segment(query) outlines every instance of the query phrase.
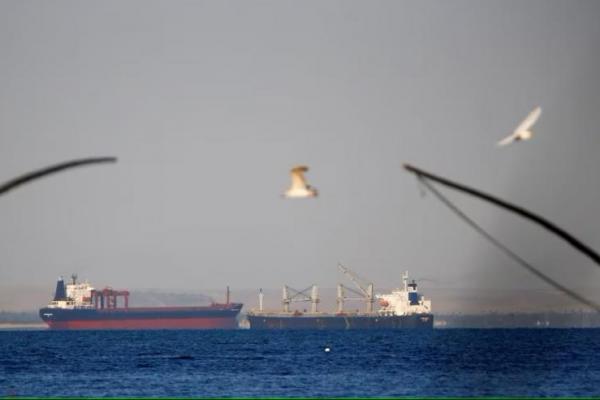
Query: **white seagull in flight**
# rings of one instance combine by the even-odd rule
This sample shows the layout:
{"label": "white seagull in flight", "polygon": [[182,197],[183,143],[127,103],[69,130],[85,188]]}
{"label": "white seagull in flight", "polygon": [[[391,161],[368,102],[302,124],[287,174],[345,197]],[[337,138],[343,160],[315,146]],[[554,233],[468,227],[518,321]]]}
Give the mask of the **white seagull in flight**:
{"label": "white seagull in flight", "polygon": [[291,176],[291,185],[289,189],[283,194],[283,197],[288,198],[303,198],[318,197],[318,191],[314,188],[307,184],[303,173],[308,171],[308,166],[297,166],[292,168],[290,172]]}
{"label": "white seagull in flight", "polygon": [[530,130],[539,118],[542,112],[541,107],[537,107],[532,111],[529,114],[514,131],[511,135],[501,140],[496,144],[499,146],[505,146],[512,143],[516,141],[525,140],[529,140],[534,135]]}

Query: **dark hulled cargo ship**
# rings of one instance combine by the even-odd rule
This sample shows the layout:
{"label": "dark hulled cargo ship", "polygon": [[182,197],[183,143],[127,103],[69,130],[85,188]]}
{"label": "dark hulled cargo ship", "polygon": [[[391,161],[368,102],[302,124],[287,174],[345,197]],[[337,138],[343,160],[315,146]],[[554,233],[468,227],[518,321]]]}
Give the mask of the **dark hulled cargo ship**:
{"label": "dark hulled cargo ship", "polygon": [[[336,313],[325,313],[316,311],[319,300],[317,287],[313,286],[302,291],[295,290],[287,286],[283,287],[283,311],[269,311],[263,310],[263,293],[259,292],[259,310],[251,310],[246,316],[250,329],[402,329],[432,329],[434,320],[431,310],[431,302],[418,293],[417,284],[414,280],[409,284],[407,272],[403,276],[403,288],[397,289],[388,294],[374,295],[372,284],[364,284],[355,274],[340,264],[340,269],[352,279],[358,290],[351,289],[339,284],[337,297],[338,309]],[[366,312],[350,312],[343,311],[344,301],[350,299],[360,299],[366,302]],[[312,308],[310,312],[290,311],[290,304],[296,301],[311,302]],[[360,297],[349,297],[345,295],[347,290]],[[374,310],[374,301],[378,300],[378,309]]]}
{"label": "dark hulled cargo ship", "polygon": [[335,329],[339,330],[352,329],[432,329],[433,325],[433,316],[430,314],[408,315],[402,316],[383,316],[364,314],[328,314],[324,313],[319,315],[298,313],[293,315],[279,314],[264,315],[250,314],[247,316],[251,329],[313,329],[324,330]]}
{"label": "dark hulled cargo ship", "polygon": [[[207,306],[175,307],[129,307],[129,292],[106,288],[102,290],[96,290],[86,282],[78,283],[73,275],[72,283],[66,285],[61,277],[58,281],[54,298],[47,306],[39,310],[40,317],[51,329],[234,329],[238,327],[237,317],[243,305],[239,303],[229,303],[229,294],[225,304],[213,303]],[[118,305],[121,298],[122,304]]]}

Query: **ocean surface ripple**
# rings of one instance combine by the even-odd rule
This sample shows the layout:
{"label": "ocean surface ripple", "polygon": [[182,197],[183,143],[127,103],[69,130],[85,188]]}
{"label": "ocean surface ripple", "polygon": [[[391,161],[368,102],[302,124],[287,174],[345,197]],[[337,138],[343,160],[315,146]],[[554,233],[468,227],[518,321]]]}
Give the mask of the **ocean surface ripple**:
{"label": "ocean surface ripple", "polygon": [[304,396],[308,397],[343,396],[600,396],[600,329],[563,329],[467,330],[454,329],[426,331],[86,331],[0,331],[0,396],[175,396],[179,397],[198,396]]}

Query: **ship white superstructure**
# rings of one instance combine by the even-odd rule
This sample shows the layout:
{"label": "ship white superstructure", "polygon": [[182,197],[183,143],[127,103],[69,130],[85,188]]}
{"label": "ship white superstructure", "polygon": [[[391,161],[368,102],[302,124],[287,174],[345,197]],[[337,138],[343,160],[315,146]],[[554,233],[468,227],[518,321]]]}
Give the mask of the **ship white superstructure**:
{"label": "ship white superstructure", "polygon": [[[60,284],[64,289],[64,296],[60,295],[55,297],[47,306],[49,308],[74,309],[75,308],[93,308],[92,299],[92,293],[95,289],[87,281],[83,282],[77,282],[77,277],[74,273],[72,277],[71,282],[65,285],[61,283]],[[59,282],[63,282],[62,277],[59,278]],[[60,292],[63,289],[59,289]]]}
{"label": "ship white superstructure", "polygon": [[95,289],[87,281],[83,282],[76,282],[76,276],[72,277],[72,282],[66,285],[66,291],[67,297],[74,301],[76,306],[91,306],[92,291]]}
{"label": "ship white superstructure", "polygon": [[431,314],[431,300],[428,300],[423,296],[418,293],[417,284],[414,279],[409,284],[408,279],[408,272],[403,273],[403,288],[394,289],[390,294],[378,294],[374,297],[378,299],[380,307],[378,313],[382,315],[394,315],[399,316],[419,314]]}

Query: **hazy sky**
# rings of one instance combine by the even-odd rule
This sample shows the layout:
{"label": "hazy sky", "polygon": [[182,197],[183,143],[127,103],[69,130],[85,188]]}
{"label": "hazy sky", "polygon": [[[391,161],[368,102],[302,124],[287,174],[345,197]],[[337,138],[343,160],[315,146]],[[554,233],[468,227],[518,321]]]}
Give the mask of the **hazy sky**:
{"label": "hazy sky", "polygon": [[[335,265],[341,261],[382,287],[399,283],[401,271],[407,268],[415,277],[432,279],[423,286],[453,288],[546,288],[460,222],[431,195],[421,198],[415,179],[400,168],[406,161],[521,204],[558,223],[594,248],[600,249],[600,23],[600,2],[591,1],[471,1],[313,1],[101,1],[0,1],[0,180],[65,159],[101,155],[118,155],[119,164],[85,168],[46,178],[0,198],[0,281],[6,285],[36,284],[52,287],[57,276],[75,272],[99,286],[191,289],[224,287],[245,288],[318,285],[331,288],[341,279]],[[528,261],[600,302],[600,269],[559,241],[505,213],[453,193],[452,198]],[[320,192],[319,199],[288,201],[279,197],[289,184],[288,169],[298,163],[310,165],[309,180]],[[500,150],[493,145],[538,104],[544,108],[533,140]]]}

